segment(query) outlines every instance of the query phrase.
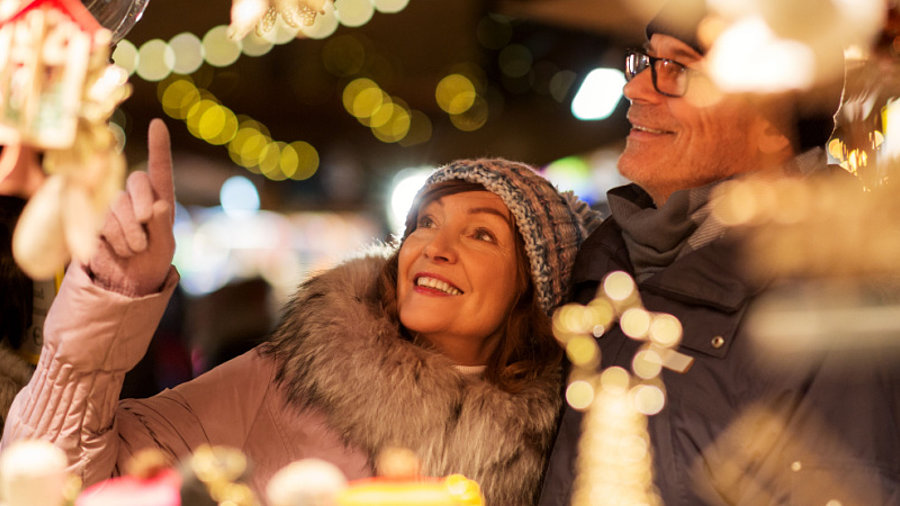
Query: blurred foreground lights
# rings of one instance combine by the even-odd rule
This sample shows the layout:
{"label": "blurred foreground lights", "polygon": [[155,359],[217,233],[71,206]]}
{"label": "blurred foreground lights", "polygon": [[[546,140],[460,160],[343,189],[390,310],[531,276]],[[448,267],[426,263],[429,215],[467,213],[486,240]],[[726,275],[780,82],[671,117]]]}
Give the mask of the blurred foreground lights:
{"label": "blurred foreground lights", "polygon": [[586,77],[571,103],[571,113],[580,120],[601,120],[610,116],[618,104],[622,96],[622,90],[626,82],[625,76],[620,70],[607,68],[598,68],[591,71]]}
{"label": "blurred foreground lights", "polygon": [[720,35],[711,49],[708,58],[710,74],[717,85],[723,90],[729,92],[776,92],[808,88],[814,83],[816,62],[814,51],[804,43],[796,40],[778,38],[761,17],[751,16],[735,23]]}
{"label": "blurred foreground lights", "polygon": [[232,176],[224,182],[220,190],[220,200],[223,211],[228,215],[233,217],[252,214],[259,210],[260,204],[259,194],[255,185],[247,178],[243,176]]}
{"label": "blurred foreground lights", "polygon": [[588,381],[582,380],[577,380],[570,383],[566,390],[566,399],[569,405],[573,408],[580,411],[584,411],[591,405],[594,400],[594,388]]}

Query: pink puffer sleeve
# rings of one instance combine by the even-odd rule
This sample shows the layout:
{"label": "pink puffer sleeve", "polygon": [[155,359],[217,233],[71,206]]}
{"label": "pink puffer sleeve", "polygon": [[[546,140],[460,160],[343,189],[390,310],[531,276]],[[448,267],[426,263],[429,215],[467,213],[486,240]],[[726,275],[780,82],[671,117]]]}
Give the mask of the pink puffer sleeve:
{"label": "pink puffer sleeve", "polygon": [[[5,424],[2,442],[2,448],[19,439],[34,438],[49,440],[68,454],[71,471],[81,477],[85,484],[93,483],[115,474],[123,440],[128,441],[131,435],[120,433],[117,427],[116,410],[124,376],[144,355],[179,278],[175,269],[171,268],[162,290],[158,293],[133,299],[95,286],[82,267],[73,265],[69,269],[45,323],[43,348],[38,366],[31,380],[15,399]],[[133,434],[134,439],[141,439],[141,434]]]}

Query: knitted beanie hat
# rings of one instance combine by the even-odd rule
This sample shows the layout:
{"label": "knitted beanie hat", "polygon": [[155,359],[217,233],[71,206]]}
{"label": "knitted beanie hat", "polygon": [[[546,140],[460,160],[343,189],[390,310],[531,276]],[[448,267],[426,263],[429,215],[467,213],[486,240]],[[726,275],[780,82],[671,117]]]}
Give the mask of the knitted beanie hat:
{"label": "knitted beanie hat", "polygon": [[[574,259],[580,245],[601,220],[600,214],[569,192],[561,193],[548,181],[527,165],[498,158],[491,159],[461,160],[452,162],[438,169],[430,175],[415,201],[419,201],[423,191],[434,184],[452,180],[460,180],[480,184],[503,200],[513,216],[519,233],[522,237],[531,268],[532,277],[542,309],[549,314],[565,297]],[[407,229],[404,238],[413,230]],[[416,212],[415,207],[410,213]]]}

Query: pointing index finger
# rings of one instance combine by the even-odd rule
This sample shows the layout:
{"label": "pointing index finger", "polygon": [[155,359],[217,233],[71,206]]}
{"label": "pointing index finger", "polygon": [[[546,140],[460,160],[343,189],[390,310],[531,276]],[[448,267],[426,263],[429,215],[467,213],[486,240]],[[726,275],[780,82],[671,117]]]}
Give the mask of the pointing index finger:
{"label": "pointing index finger", "polygon": [[148,175],[153,189],[158,199],[166,201],[174,208],[174,188],[170,140],[167,128],[161,119],[155,118],[150,123],[148,131]]}

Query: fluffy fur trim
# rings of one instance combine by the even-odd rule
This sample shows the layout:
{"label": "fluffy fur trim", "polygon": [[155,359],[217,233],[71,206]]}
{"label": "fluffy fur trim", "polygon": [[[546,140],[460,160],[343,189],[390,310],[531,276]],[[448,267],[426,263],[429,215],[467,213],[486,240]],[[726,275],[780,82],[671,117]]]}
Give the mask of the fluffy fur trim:
{"label": "fluffy fur trim", "polygon": [[288,307],[268,349],[279,362],[278,378],[295,406],[314,405],[326,411],[330,423],[347,441],[366,450],[372,460],[384,447],[397,446],[412,449],[421,460],[423,474],[437,477],[459,472],[480,483],[489,505],[504,506],[535,504],[544,463],[553,437],[560,401],[561,374],[555,373],[532,383],[525,391],[511,394],[480,378],[468,378],[459,373],[447,357],[401,338],[398,328],[381,310],[376,297],[376,280],[386,260],[381,255],[352,260],[304,283]]}

